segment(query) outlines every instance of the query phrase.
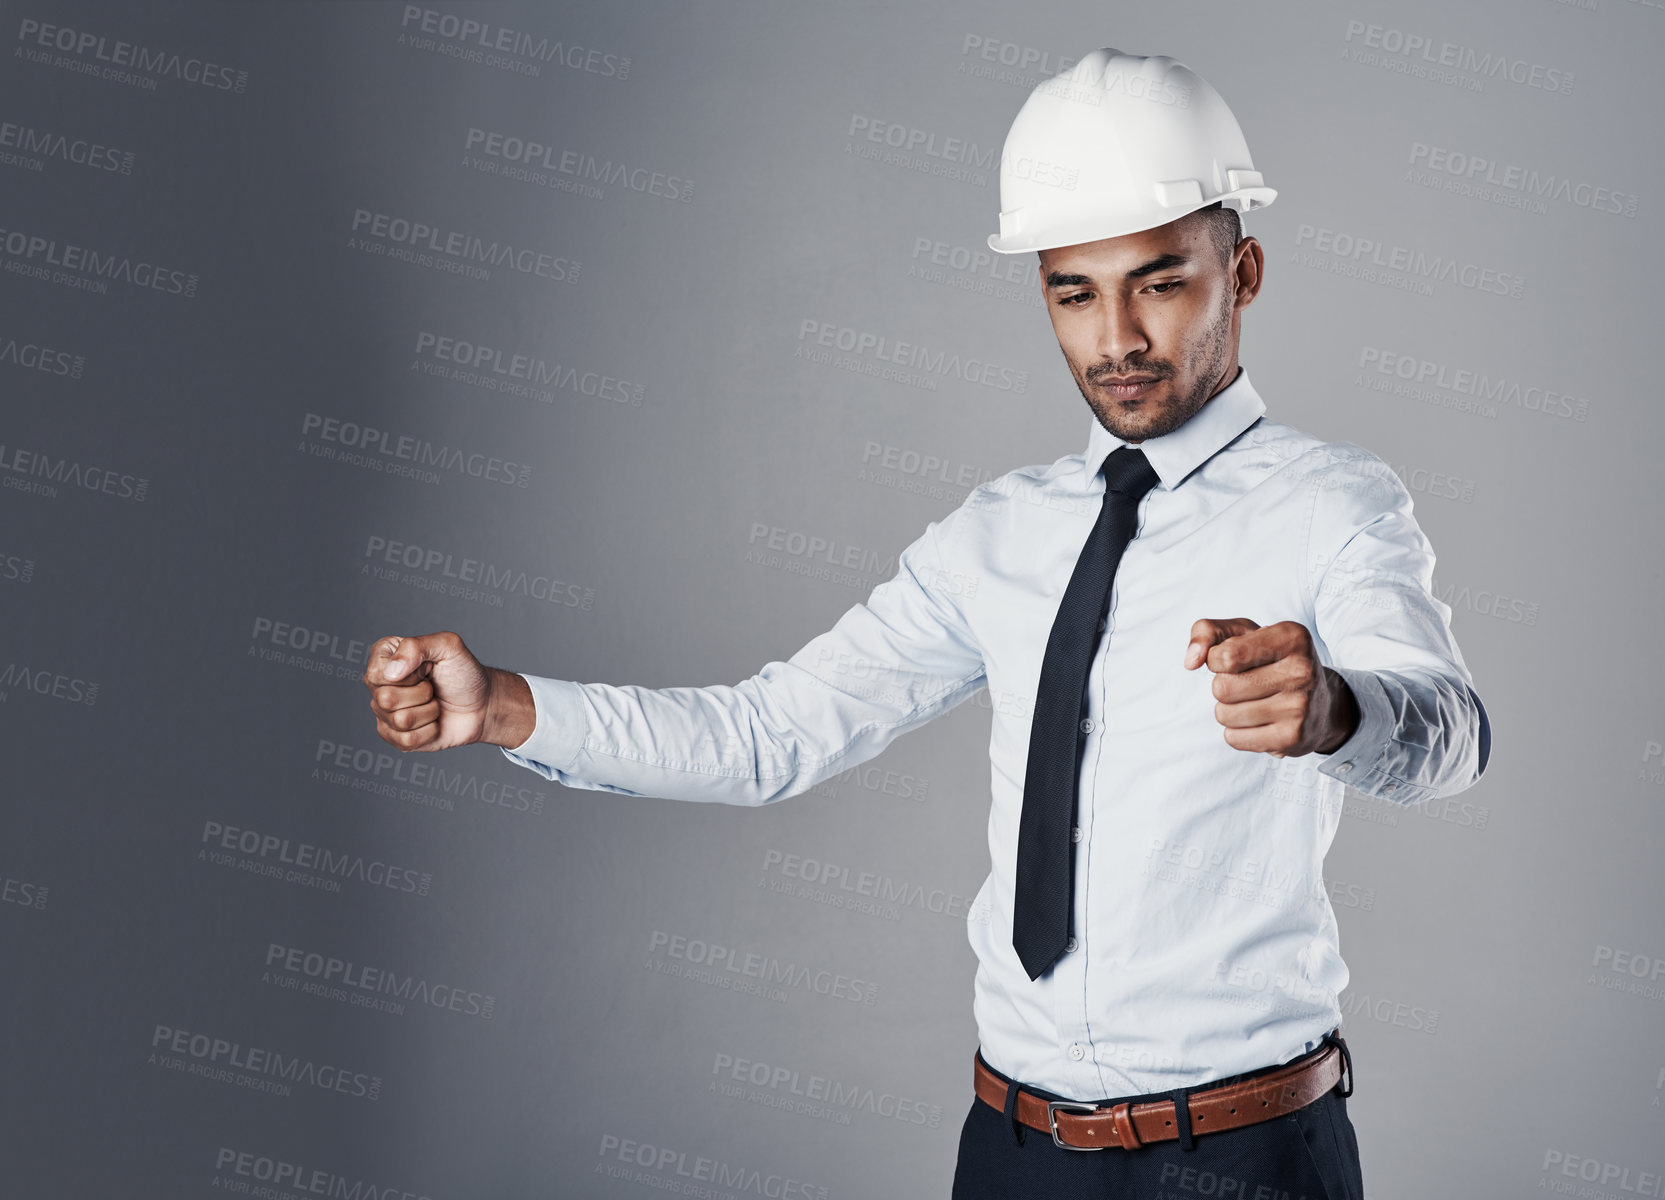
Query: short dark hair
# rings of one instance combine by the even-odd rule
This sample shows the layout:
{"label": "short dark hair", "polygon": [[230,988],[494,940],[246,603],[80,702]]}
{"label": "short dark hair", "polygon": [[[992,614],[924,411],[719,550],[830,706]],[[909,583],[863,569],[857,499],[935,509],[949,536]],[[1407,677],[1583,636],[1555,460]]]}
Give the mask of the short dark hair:
{"label": "short dark hair", "polygon": [[1217,201],[1194,212],[1201,215],[1208,225],[1210,233],[1224,263],[1229,264],[1231,256],[1238,242],[1243,236],[1240,215],[1236,209],[1225,207],[1222,202]]}

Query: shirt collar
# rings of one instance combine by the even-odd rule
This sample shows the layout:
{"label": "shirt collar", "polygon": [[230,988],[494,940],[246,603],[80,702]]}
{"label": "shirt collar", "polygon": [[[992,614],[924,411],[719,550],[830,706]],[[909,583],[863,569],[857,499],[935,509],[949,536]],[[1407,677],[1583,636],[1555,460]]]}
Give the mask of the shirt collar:
{"label": "shirt collar", "polygon": [[[1179,483],[1250,426],[1266,412],[1266,406],[1251,383],[1246,369],[1241,369],[1236,379],[1206,402],[1202,408],[1177,429],[1159,437],[1146,439],[1138,445],[1168,491],[1174,489]],[[1083,486],[1090,491],[1107,454],[1128,443],[1107,430],[1094,413],[1082,473]]]}

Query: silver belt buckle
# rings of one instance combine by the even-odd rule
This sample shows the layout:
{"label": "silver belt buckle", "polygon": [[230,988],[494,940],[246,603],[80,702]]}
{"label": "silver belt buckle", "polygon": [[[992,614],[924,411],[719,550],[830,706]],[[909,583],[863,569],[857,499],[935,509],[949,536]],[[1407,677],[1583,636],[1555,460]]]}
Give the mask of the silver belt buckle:
{"label": "silver belt buckle", "polygon": [[1051,1135],[1056,1146],[1067,1150],[1092,1152],[1104,1149],[1106,1147],[1080,1147],[1072,1145],[1061,1140],[1057,1126],[1056,1114],[1059,1110],[1063,1110],[1087,1115],[1091,1115],[1099,1111],[1098,1106],[1066,1101],[1047,1101],[1048,1117]]}

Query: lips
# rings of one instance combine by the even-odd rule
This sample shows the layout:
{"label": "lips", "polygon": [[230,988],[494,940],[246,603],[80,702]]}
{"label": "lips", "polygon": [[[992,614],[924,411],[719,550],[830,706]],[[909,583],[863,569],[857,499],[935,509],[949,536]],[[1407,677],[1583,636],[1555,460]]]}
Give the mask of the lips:
{"label": "lips", "polygon": [[1128,376],[1124,377],[1108,377],[1098,385],[1118,399],[1136,398],[1145,394],[1159,381],[1159,377],[1151,376]]}

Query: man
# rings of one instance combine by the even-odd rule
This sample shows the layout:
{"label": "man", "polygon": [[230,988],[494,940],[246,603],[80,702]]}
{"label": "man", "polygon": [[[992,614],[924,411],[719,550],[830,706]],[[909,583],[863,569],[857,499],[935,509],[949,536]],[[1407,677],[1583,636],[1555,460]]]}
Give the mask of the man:
{"label": "man", "polygon": [[408,751],[492,742],[516,762],[569,786],[627,794],[762,805],[809,789],[988,687],[992,695],[990,870],[967,926],[977,956],[975,1093],[960,1141],[954,1197],[1258,1195],[1363,1200],[1338,999],[1348,977],[1321,872],[1346,784],[1394,803],[1451,795],[1478,781],[1489,753],[1490,725],[1431,583],[1433,554],[1395,474],[1370,452],[1273,422],[1237,359],[1241,316],[1260,291],[1265,258],[1237,214],[1272,202],[1227,106],[1207,83],[1175,61],[1100,50],[1034,91],[1014,123],[1002,160],[1001,253],[1038,252],[1040,282],[1060,348],[1094,417],[1086,451],[983,484],[901,553],[896,575],[793,656],[732,687],[647,689],[547,679],[482,666],[453,633],[378,641],[364,676],[382,738]]}

